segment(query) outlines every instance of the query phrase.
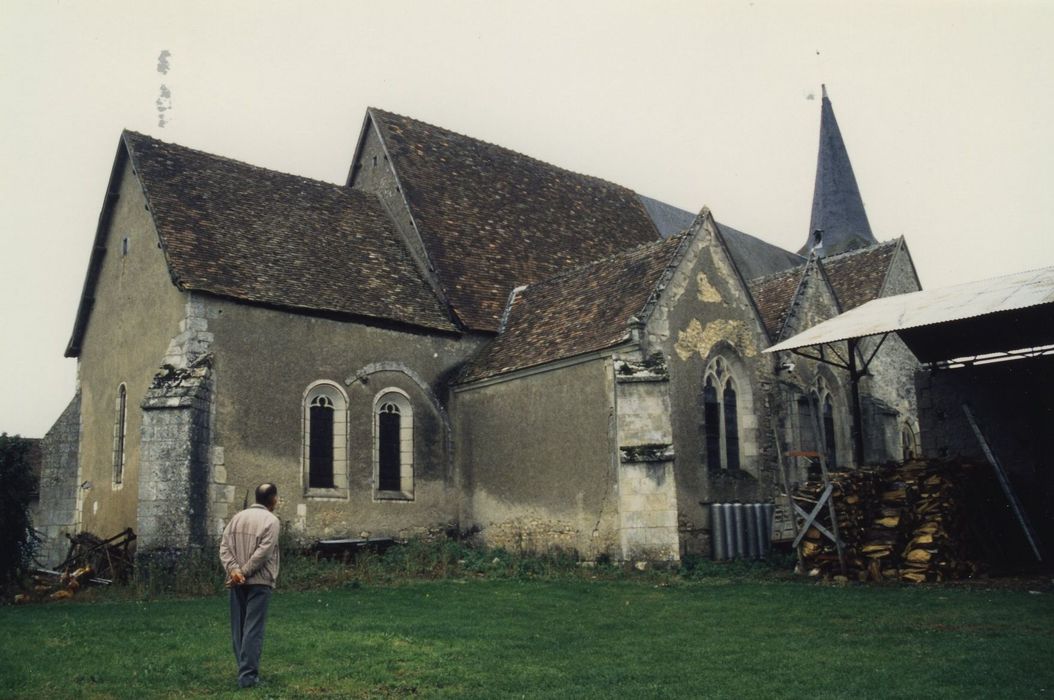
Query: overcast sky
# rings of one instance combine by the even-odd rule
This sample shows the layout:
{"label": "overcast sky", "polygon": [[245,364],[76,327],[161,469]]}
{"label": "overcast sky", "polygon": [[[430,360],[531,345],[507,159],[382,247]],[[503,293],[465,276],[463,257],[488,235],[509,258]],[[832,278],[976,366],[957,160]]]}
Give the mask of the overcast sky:
{"label": "overcast sky", "polygon": [[[0,0],[0,94],[3,98],[0,168],[0,431],[41,437],[74,394],[76,361],[61,357],[71,331],[107,180],[122,127],[258,165],[332,182],[344,182],[366,106],[376,106],[481,138],[580,172],[600,177],[689,210],[710,206],[718,220],[795,251],[807,235],[818,137],[820,84],[826,82],[877,239],[905,236],[925,287],[934,287],[1054,264],[1047,209],[1054,182],[1054,5],[1046,2],[713,2],[403,2],[392,0],[361,2],[19,2]],[[161,52],[168,52],[166,72],[158,70]]]}

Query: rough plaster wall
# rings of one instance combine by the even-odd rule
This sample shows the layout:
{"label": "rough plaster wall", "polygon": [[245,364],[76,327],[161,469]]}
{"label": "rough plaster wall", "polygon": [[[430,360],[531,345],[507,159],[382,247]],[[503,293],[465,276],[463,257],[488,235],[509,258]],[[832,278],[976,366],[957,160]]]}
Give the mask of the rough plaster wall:
{"label": "rough plaster wall", "polygon": [[597,360],[488,385],[460,390],[455,394],[456,440],[461,489],[464,495],[462,528],[478,527],[485,543],[510,549],[539,551],[552,547],[576,550],[590,560],[603,554],[616,559],[621,557],[616,483],[617,456],[611,360]]}
{"label": "rough plaster wall", "polygon": [[[271,481],[277,484],[283,503],[278,517],[292,525],[295,536],[306,540],[329,536],[407,536],[457,524],[457,491],[453,487],[447,387],[448,378],[479,345],[482,339],[416,333],[289,313],[209,298],[206,310],[209,330],[213,333],[214,411],[211,458],[213,475],[210,522],[211,533],[217,534],[259,482]],[[346,498],[307,497],[302,444],[303,397],[310,384],[322,379],[342,387],[348,396],[348,490]],[[410,396],[414,421],[414,493],[411,501],[378,501],[373,496],[373,404],[378,392],[393,386]]]}
{"label": "rough plaster wall", "polygon": [[623,560],[641,559],[667,561],[678,560],[680,556],[677,510],[677,493],[673,457],[668,374],[645,367],[639,372],[633,371],[633,365],[616,361],[614,369],[617,415],[617,432],[620,455],[618,486],[622,555]]}
{"label": "rough plaster wall", "polygon": [[978,441],[966,419],[961,405],[965,402],[969,404],[993,452],[1010,475],[1010,479],[1048,551],[1054,541],[1054,471],[1050,457],[1054,450],[1054,439],[1051,427],[1054,423],[1054,357],[1042,357],[934,372],[920,369],[917,374],[919,413],[923,454],[931,458],[963,456],[985,464],[985,457]]}
{"label": "rough plaster wall", "polygon": [[[139,405],[183,316],[185,295],[172,284],[138,180],[127,166],[120,180],[119,195],[105,240],[106,251],[95,292],[95,300],[82,344],[79,366],[82,423],[79,482],[90,482],[90,488],[82,491],[81,526],[104,538],[136,525],[141,424]],[[123,382],[127,387],[127,406],[124,477],[121,486],[113,485],[113,461],[115,410],[118,387]],[[129,238],[128,255],[122,255],[122,239]]]}
{"label": "rough plaster wall", "polygon": [[[772,446],[768,395],[772,381],[771,359],[760,354],[767,343],[749,297],[725,251],[707,228],[697,234],[662,294],[645,330],[645,353],[660,351],[669,361],[671,414],[675,457],[674,469],[678,500],[678,516],[682,550],[689,553],[706,552],[709,547],[709,503],[739,500],[747,502],[771,499],[774,480],[775,452]],[[741,469],[733,472],[709,472],[704,451],[702,391],[706,367],[717,351],[737,359],[737,388],[741,405],[740,416],[740,441]]]}
{"label": "rough plaster wall", "polygon": [[80,440],[80,395],[76,394],[42,440],[42,465],[38,514],[33,527],[43,532],[46,538],[40,557],[46,565],[51,566],[61,562],[66,555],[69,546],[64,534],[75,534],[77,525],[78,455]]}

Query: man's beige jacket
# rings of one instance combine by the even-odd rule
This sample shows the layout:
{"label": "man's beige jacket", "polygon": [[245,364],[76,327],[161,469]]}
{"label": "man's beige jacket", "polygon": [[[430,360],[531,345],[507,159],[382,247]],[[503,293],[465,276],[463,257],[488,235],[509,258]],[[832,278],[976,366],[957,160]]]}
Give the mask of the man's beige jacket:
{"label": "man's beige jacket", "polygon": [[280,520],[263,505],[255,504],[234,515],[224,530],[219,549],[221,563],[229,576],[235,569],[239,569],[246,578],[246,583],[252,585],[267,585],[273,588],[279,572],[279,550],[278,543],[280,528]]}

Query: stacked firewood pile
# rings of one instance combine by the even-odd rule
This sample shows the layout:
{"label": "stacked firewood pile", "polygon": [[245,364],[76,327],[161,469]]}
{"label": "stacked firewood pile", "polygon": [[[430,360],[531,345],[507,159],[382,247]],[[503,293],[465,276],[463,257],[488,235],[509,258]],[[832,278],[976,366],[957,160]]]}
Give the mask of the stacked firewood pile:
{"label": "stacked firewood pile", "polygon": [[[959,461],[912,461],[904,464],[831,473],[832,495],[846,562],[845,578],[863,581],[901,580],[915,583],[956,579],[976,575],[983,567],[983,558],[970,522],[986,504],[976,497],[987,487],[987,472],[980,465]],[[800,551],[805,569],[811,574],[838,578],[843,575],[836,546],[815,527],[810,527],[802,540]],[[794,494],[795,503],[810,512],[826,488],[821,481],[809,481],[800,486]],[[825,505],[816,520],[830,531],[831,525],[828,510]]]}
{"label": "stacked firewood pile", "polygon": [[130,528],[105,540],[89,532],[82,532],[72,536],[67,535],[70,545],[66,559],[53,570],[37,569],[32,574],[32,591],[17,595],[14,602],[23,603],[44,600],[60,600],[71,597],[85,585],[109,585],[115,580],[126,580],[132,570],[134,561],[129,546],[137,539],[135,534]]}

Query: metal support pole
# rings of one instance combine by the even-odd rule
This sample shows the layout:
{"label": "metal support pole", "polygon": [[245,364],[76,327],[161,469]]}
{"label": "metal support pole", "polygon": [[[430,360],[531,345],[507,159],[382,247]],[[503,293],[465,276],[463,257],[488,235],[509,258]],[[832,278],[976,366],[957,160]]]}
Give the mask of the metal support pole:
{"label": "metal support pole", "polygon": [[1038,536],[1032,528],[1027,516],[1010,483],[1009,478],[1003,467],[995,455],[968,405],[963,403],[962,408],[971,427],[982,448],[985,455],[995,472],[1001,487],[1025,535],[1037,561],[1042,562],[1041,549]]}
{"label": "metal support pole", "polygon": [[848,365],[850,381],[853,419],[852,432],[854,459],[857,468],[864,464],[864,451],[863,428],[862,409],[859,388],[859,381],[864,374],[857,369],[856,357],[858,340],[849,338],[848,343],[849,356]]}

